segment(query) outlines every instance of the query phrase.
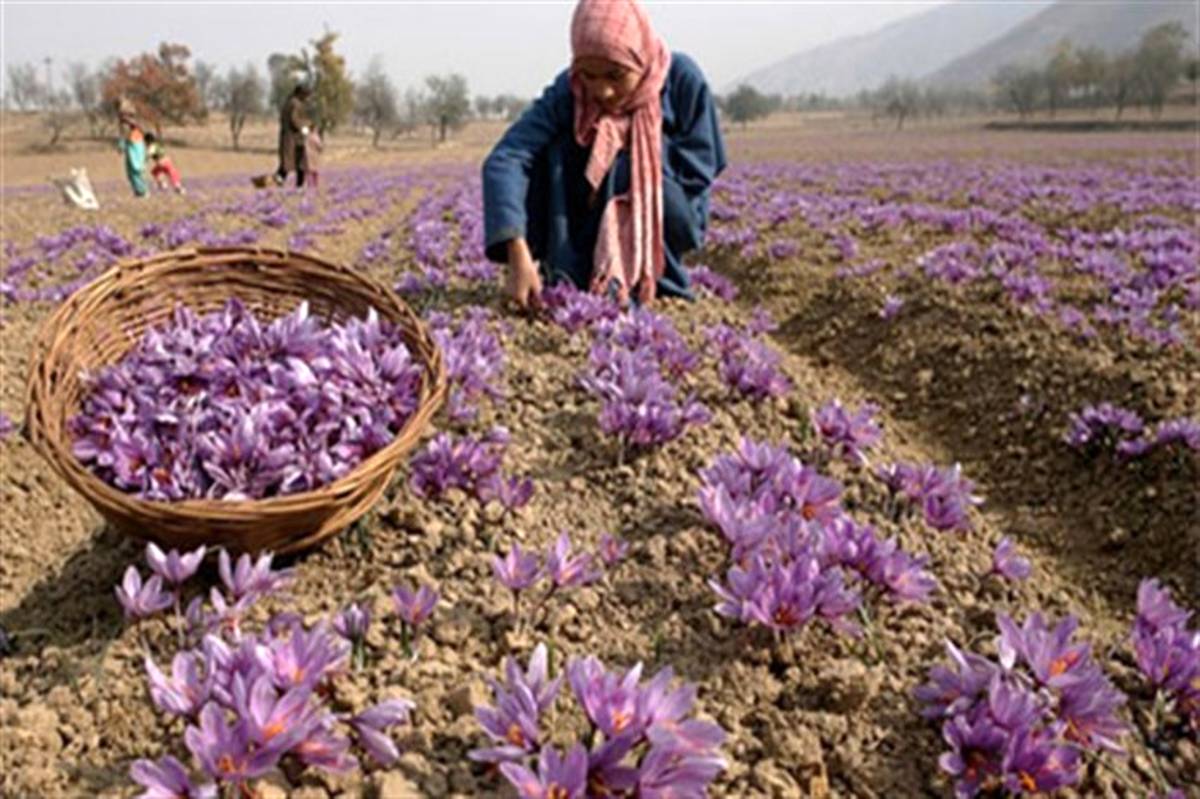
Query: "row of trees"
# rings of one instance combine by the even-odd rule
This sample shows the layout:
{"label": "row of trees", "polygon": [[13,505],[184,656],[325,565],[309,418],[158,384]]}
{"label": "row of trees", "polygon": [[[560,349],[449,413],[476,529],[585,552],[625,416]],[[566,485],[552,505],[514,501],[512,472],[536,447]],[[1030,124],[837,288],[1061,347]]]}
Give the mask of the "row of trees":
{"label": "row of trees", "polygon": [[1156,119],[1160,116],[1170,95],[1182,79],[1191,81],[1194,93],[1200,77],[1200,58],[1185,51],[1192,38],[1179,22],[1171,22],[1154,27],[1144,33],[1137,47],[1112,55],[1097,47],[1077,47],[1068,39],[1061,40],[1043,66],[1007,65],[998,71],[993,82],[1004,105],[1024,118],[1042,108],[1053,118],[1059,109],[1114,107],[1117,120],[1129,106],[1144,105]]}
{"label": "row of trees", "polygon": [[729,120],[743,125],[781,110],[818,110],[841,109],[869,110],[873,119],[892,119],[898,129],[917,118],[937,118],[952,114],[1013,110],[1023,118],[1042,108],[1052,117],[1061,109],[1114,107],[1118,120],[1126,108],[1143,104],[1157,119],[1180,80],[1191,81],[1194,97],[1200,84],[1200,59],[1185,52],[1190,38],[1180,23],[1170,22],[1145,31],[1137,47],[1112,56],[1099,47],[1077,47],[1068,39],[1061,40],[1043,66],[1007,65],[996,72],[990,91],[941,87],[893,76],[874,89],[862,90],[852,98],[840,99],[814,93],[797,97],[766,95],[745,84],[717,101]]}
{"label": "row of trees", "polygon": [[79,62],[68,65],[60,87],[55,88],[49,59],[43,71],[33,64],[9,65],[4,103],[11,109],[40,111],[53,147],[69,127],[86,122],[91,137],[104,136],[115,119],[115,105],[122,97],[131,101],[148,124],[158,129],[204,121],[213,110],[227,115],[232,146],[238,150],[247,121],[277,111],[300,81],[313,88],[309,112],[322,134],[347,125],[370,132],[375,147],[385,135],[394,138],[412,133],[427,124],[438,141],[464,126],[473,112],[482,118],[514,118],[528,103],[512,95],[471,98],[465,77],[459,74],[427,76],[422,85],[400,92],[376,56],[362,75],[352,79],[343,57],[336,51],[337,33],[327,31],[298,53],[273,53],[267,58],[265,75],[252,62],[223,72],[203,61],[191,62],[191,53],[185,45],[165,43],[154,53],[145,53],[129,60],[113,59],[93,69]]}

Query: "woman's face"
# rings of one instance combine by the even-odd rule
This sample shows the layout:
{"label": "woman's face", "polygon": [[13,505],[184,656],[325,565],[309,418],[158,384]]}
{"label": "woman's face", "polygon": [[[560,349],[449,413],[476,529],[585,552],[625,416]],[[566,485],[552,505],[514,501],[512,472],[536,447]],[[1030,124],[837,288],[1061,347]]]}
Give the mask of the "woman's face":
{"label": "woman's face", "polygon": [[582,57],[574,60],[573,70],[582,82],[588,96],[594,99],[607,111],[612,112],[618,110],[625,99],[629,97],[637,87],[640,77],[639,73],[609,60],[597,57]]}

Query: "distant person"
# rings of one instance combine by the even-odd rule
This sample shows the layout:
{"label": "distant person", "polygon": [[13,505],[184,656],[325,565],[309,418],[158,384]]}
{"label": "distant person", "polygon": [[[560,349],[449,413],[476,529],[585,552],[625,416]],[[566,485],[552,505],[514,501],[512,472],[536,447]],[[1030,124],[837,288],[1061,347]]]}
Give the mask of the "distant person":
{"label": "distant person", "polygon": [[179,194],[185,193],[180,173],[177,168],[166,154],[161,144],[154,133],[148,131],[145,135],[147,151],[152,163],[151,174],[160,190],[166,190],[168,185]]}
{"label": "distant person", "polygon": [[710,186],[727,164],[714,102],[704,75],[690,56],[670,52],[653,29],[645,9],[635,0],[581,0],[576,7],[570,29],[572,62],[497,143],[482,167],[486,250],[490,260],[508,264],[507,293],[521,308],[539,304],[543,281],[571,280],[577,287],[646,303],[658,294],[691,297],[688,275],[680,260],[682,253],[700,247],[707,226]]}
{"label": "distant person", "polygon": [[302,83],[296,86],[283,105],[280,114],[279,153],[279,166],[275,176],[276,185],[283,185],[289,173],[294,171],[296,175],[296,186],[303,186],[305,181],[304,160],[305,141],[310,131],[310,125],[305,107],[311,93],[307,86]]}
{"label": "distant person", "polygon": [[315,189],[319,187],[319,178],[321,154],[324,146],[319,132],[315,128],[310,130],[304,140],[304,154],[303,165],[304,185],[309,186]]}
{"label": "distant person", "polygon": [[123,100],[118,106],[119,135],[118,148],[122,153],[126,175],[135,196],[140,198],[147,196],[148,188],[145,175],[146,153],[145,134],[135,117],[133,105]]}

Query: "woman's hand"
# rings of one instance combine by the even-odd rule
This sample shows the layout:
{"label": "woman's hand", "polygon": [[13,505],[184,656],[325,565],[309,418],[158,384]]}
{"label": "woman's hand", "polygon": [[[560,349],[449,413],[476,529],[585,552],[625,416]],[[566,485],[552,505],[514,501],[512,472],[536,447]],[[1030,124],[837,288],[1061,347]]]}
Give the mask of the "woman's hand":
{"label": "woman's hand", "polygon": [[506,282],[506,293],[520,308],[541,307],[542,280],[524,237],[508,241],[508,268]]}

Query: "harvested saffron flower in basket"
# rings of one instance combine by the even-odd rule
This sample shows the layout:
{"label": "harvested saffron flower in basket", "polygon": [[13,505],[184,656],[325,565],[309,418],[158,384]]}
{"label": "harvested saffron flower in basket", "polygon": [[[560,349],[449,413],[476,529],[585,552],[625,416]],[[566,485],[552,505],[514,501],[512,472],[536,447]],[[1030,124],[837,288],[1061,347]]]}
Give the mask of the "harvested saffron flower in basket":
{"label": "harvested saffron flower in basket", "polygon": [[333,324],[310,315],[305,302],[289,314],[265,323],[234,298],[219,311],[201,317],[185,306],[177,306],[167,324],[151,329],[123,359],[86,377],[88,392],[70,426],[75,456],[107,484],[146,499],[171,501],[194,498],[255,499],[312,490],[335,480],[393,440],[419,404],[423,368],[410,352],[399,329],[370,311],[366,317]]}

